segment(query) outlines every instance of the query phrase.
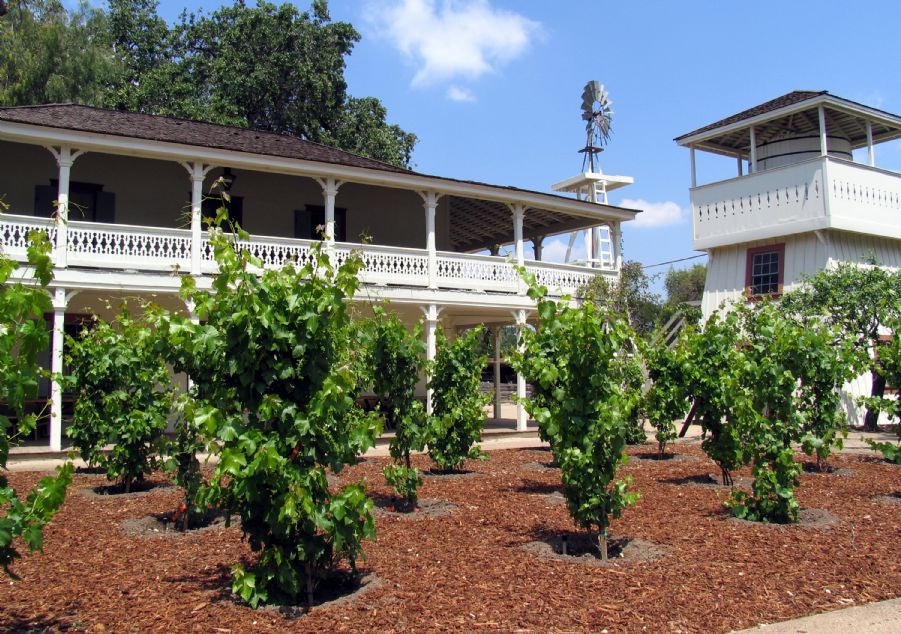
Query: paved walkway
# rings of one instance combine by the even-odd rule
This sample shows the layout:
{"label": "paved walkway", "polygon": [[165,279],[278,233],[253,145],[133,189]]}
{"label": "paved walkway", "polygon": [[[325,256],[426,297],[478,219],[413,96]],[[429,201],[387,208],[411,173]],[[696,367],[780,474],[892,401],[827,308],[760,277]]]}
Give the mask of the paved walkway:
{"label": "paved walkway", "polygon": [[824,613],[772,624],[764,624],[732,634],[750,634],[754,633],[779,634],[868,634],[898,634],[901,630],[901,598],[898,598]]}

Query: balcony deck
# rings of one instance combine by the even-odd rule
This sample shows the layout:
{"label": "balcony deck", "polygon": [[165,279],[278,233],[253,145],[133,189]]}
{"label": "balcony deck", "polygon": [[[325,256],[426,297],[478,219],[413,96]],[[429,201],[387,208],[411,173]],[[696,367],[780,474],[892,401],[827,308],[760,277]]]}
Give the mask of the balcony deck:
{"label": "balcony deck", "polygon": [[[71,221],[67,225],[67,266],[77,268],[158,273],[190,270],[192,246],[190,230]],[[518,295],[523,290],[513,263],[502,257],[445,252],[437,252],[436,282],[438,289],[445,290]],[[390,246],[335,243],[333,252],[339,263],[353,251],[361,252],[364,262],[360,280],[366,285],[429,289],[429,258],[427,250]],[[612,268],[589,268],[585,266],[527,260],[525,267],[554,295],[576,295],[579,289],[598,275],[614,277],[617,272]],[[14,260],[25,261],[29,234],[32,230],[47,232],[52,244],[56,239],[56,228],[50,220],[28,216],[4,214],[0,217],[0,251]],[[244,246],[267,267],[279,267],[289,262],[303,263],[310,260],[312,241],[277,237],[253,236]],[[203,233],[201,272],[215,274],[216,268],[207,234]]]}
{"label": "balcony deck", "polygon": [[833,157],[819,157],[796,164],[696,187],[691,190],[691,198],[694,248],[699,250],[828,228],[901,238],[901,174]]}

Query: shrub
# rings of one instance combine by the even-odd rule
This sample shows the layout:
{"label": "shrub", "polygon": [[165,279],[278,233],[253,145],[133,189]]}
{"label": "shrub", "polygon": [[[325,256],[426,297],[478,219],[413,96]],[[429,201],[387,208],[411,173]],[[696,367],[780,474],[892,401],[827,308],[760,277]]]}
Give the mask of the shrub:
{"label": "shrub", "polygon": [[658,443],[658,452],[661,458],[665,455],[667,444],[676,440],[677,436],[674,420],[685,416],[689,403],[686,390],[687,379],[683,365],[685,361],[683,348],[672,349],[661,339],[645,347],[644,352],[651,384],[645,396],[644,409],[651,424],[655,429],[655,438]]}
{"label": "shrub", "polygon": [[629,490],[630,478],[616,479],[618,467],[627,461],[625,450],[629,419],[634,410],[636,397],[624,382],[621,356],[634,338],[634,334],[623,318],[588,301],[574,308],[564,299],[559,304],[547,298],[547,289],[537,284],[533,276],[522,273],[529,286],[529,296],[537,302],[538,322],[536,330],[522,330],[522,350],[513,357],[513,365],[533,386],[533,396],[526,402],[526,408],[551,442],[555,458],[560,466],[568,509],[574,520],[586,530],[597,529],[599,550],[602,558],[607,559],[607,532],[611,518],[619,517],[623,509],[637,501],[638,494]]}
{"label": "shrub", "polygon": [[484,408],[490,400],[490,395],[482,395],[479,390],[482,370],[488,358],[478,352],[482,331],[481,327],[472,329],[448,343],[442,331],[438,329],[436,358],[433,364],[429,385],[432,390],[433,413],[430,419],[427,444],[429,455],[441,470],[461,470],[467,459],[482,459],[486,457],[476,443],[480,440],[486,419]]}
{"label": "shrub", "polygon": [[[373,444],[380,429],[378,417],[360,412],[355,406],[358,386],[346,303],[358,287],[357,273],[363,261],[354,253],[336,269],[321,247],[314,245],[311,262],[300,268],[289,265],[257,275],[250,267],[261,269],[263,265],[214,228],[210,237],[220,271],[213,281],[213,292],[199,292],[188,284],[184,292],[195,302],[197,315],[207,323],[193,327],[184,348],[190,356],[185,360],[200,399],[193,418],[219,458],[211,484],[201,493],[200,502],[224,507],[240,514],[242,530],[257,558],[253,566],[235,565],[232,569],[233,591],[253,606],[263,603],[313,602],[315,589],[345,559],[353,566],[362,553],[362,539],[375,537],[372,507],[362,484],[347,485],[336,493],[329,489],[325,471],[339,472]],[[247,234],[238,230],[239,239],[247,239]]]}
{"label": "shrub", "polygon": [[[136,320],[124,309],[111,324],[95,319],[92,326],[83,330],[79,339],[70,339],[68,358],[70,373],[67,379],[76,395],[73,420],[67,432],[83,458],[106,469],[108,480],[119,480],[125,492],[159,465],[159,452],[171,407],[173,392],[167,367],[155,350],[156,333],[146,324]],[[108,454],[101,451],[108,442],[113,447]]]}
{"label": "shrub", "polygon": [[404,500],[404,508],[409,509],[415,508],[417,503],[417,490],[422,482],[416,469],[411,466],[410,452],[424,449],[427,428],[425,413],[421,403],[416,398],[415,390],[424,364],[424,347],[421,329],[418,325],[411,334],[396,315],[387,315],[380,306],[376,306],[368,333],[374,393],[381,397],[382,413],[388,423],[396,432],[388,448],[395,464],[387,466],[384,472],[387,481]]}
{"label": "shrub", "polygon": [[[0,401],[17,419],[18,434],[27,434],[34,429],[38,417],[34,413],[26,414],[25,401],[36,396],[41,369],[37,361],[39,353],[48,347],[49,341],[44,315],[52,310],[48,294],[44,289],[52,278],[52,264],[49,257],[50,245],[45,234],[34,232],[29,237],[28,257],[37,285],[26,285],[11,279],[19,266],[0,254]],[[8,566],[21,555],[12,543],[20,535],[30,551],[42,550],[43,529],[64,502],[67,488],[71,481],[74,466],[69,462],[58,468],[55,476],[44,477],[23,499],[9,484],[2,472],[6,469],[11,440],[17,436],[12,430],[12,422],[6,413],[0,413],[0,565],[8,576],[17,578]],[[5,210],[0,199],[0,211]]]}

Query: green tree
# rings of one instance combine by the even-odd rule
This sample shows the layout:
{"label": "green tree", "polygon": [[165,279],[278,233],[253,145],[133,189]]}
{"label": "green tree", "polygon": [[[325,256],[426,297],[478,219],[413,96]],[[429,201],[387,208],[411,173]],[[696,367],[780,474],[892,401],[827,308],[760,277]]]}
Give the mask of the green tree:
{"label": "green tree", "polygon": [[595,276],[580,292],[581,297],[611,311],[625,316],[636,333],[642,336],[650,334],[656,326],[660,309],[659,297],[649,289],[654,278],[646,273],[641,263],[634,261],[627,261],[622,264],[619,281],[613,281],[604,276]]}
{"label": "green tree", "polygon": [[[863,264],[841,263],[836,267],[826,269],[806,279],[800,287],[785,295],[782,300],[782,306],[786,313],[795,317],[813,316],[821,318],[840,329],[843,337],[848,338],[862,354],[856,358],[866,360],[855,367],[858,373],[870,371],[872,378],[871,397],[880,398],[884,394],[885,380],[878,361],[872,353],[879,345],[880,327],[886,327],[901,320],[901,270],[891,271],[880,266],[872,259]],[[876,431],[879,411],[870,406],[866,413],[864,425],[867,430]]]}
{"label": "green tree", "polygon": [[8,106],[66,102],[96,104],[100,102],[108,86],[118,81],[120,70],[109,48],[106,37],[107,27],[105,13],[82,2],[71,12],[67,12],[60,0],[10,0],[8,13],[0,19],[0,105]]}
{"label": "green tree", "polygon": [[[901,396],[888,397],[884,396],[864,398],[868,406],[874,409],[885,413],[891,419],[895,421],[895,429],[898,439],[898,443],[878,442],[868,438],[867,442],[871,448],[882,453],[886,460],[901,465]],[[887,384],[897,388],[901,385],[901,337],[899,333],[900,321],[891,325],[891,330],[896,334],[881,343],[877,349],[876,355],[879,363],[881,375],[885,378]]]}
{"label": "green tree", "polygon": [[[46,234],[32,233],[28,253],[29,263],[33,268],[36,285],[25,284],[12,278],[19,266],[0,253],[0,401],[4,406],[0,413],[0,518],[0,565],[8,576],[16,578],[9,566],[20,555],[13,541],[21,536],[30,551],[42,550],[43,529],[64,502],[67,488],[71,481],[73,470],[71,462],[57,468],[56,475],[42,478],[36,486],[23,497],[10,486],[5,475],[11,440],[31,432],[37,422],[37,414],[26,412],[25,401],[36,397],[41,369],[37,361],[38,354],[49,346],[49,338],[43,315],[52,310],[45,288],[52,278],[52,264],[48,255],[50,247]],[[16,418],[17,424],[14,431],[10,415]],[[0,212],[4,208],[0,199]]]}
{"label": "green tree", "polygon": [[688,302],[701,301],[706,281],[706,266],[702,264],[696,264],[690,268],[684,269],[672,269],[667,273],[664,283],[666,291],[668,304],[678,305]]}
{"label": "green tree", "polygon": [[[167,367],[155,349],[156,333],[123,308],[112,324],[96,319],[90,327],[83,330],[80,337],[67,341],[69,373],[67,381],[76,393],[76,399],[72,423],[68,429],[68,435],[85,460],[106,469],[108,479],[120,481],[125,493],[130,492],[132,486],[158,466],[163,438],[172,404],[173,390]],[[106,444],[114,445],[108,454],[102,450]]]}
{"label": "green tree", "polygon": [[480,392],[481,375],[487,359],[479,350],[483,327],[473,328],[449,343],[442,330],[438,329],[436,357],[432,365],[429,386],[433,391],[432,399],[433,411],[429,425],[427,445],[430,456],[441,470],[460,470],[467,459],[483,459],[485,455],[476,443],[480,441],[486,418],[484,408],[491,396]]}
{"label": "green tree", "polygon": [[611,518],[619,517],[623,509],[637,501],[638,494],[629,490],[630,478],[617,480],[617,469],[628,460],[625,451],[630,415],[640,397],[623,379],[620,357],[627,351],[634,334],[622,315],[588,301],[575,308],[567,301],[556,302],[547,298],[547,288],[537,284],[533,276],[523,273],[529,285],[529,296],[537,302],[538,322],[535,330],[522,330],[522,351],[513,356],[513,365],[533,386],[533,396],[526,401],[526,408],[550,440],[555,459],[560,466],[568,508],[573,519],[586,530],[597,529],[599,550],[603,559],[607,559],[607,531]]}
{"label": "green tree", "polygon": [[401,166],[408,166],[417,137],[386,121],[387,111],[377,98],[349,98],[344,77],[345,60],[361,35],[348,23],[331,21],[325,0],[314,0],[309,12],[300,12],[291,2],[277,5],[261,1],[249,8],[242,0],[208,14],[183,14],[179,23],[167,32],[157,14],[154,0],[114,0],[110,6],[111,34],[116,50],[127,70],[125,80],[107,95],[106,104],[121,109],[201,120],[293,135]]}
{"label": "green tree", "polygon": [[[233,591],[251,604],[313,602],[315,589],[344,559],[353,564],[362,554],[362,539],[375,537],[371,503],[362,484],[351,484],[336,492],[329,489],[325,470],[339,472],[373,444],[381,428],[379,418],[362,414],[355,406],[358,384],[355,373],[347,303],[357,289],[362,259],[354,254],[334,269],[327,253],[316,246],[313,251],[314,262],[298,268],[291,265],[259,275],[249,268],[263,265],[214,227],[210,239],[219,268],[210,292],[195,290],[186,277],[185,295],[194,301],[200,322],[184,332],[186,360],[200,400],[194,419],[218,457],[212,481],[200,497],[203,503],[224,507],[240,514],[242,530],[257,558],[253,567],[233,566]],[[245,231],[238,230],[236,240],[249,239]]]}

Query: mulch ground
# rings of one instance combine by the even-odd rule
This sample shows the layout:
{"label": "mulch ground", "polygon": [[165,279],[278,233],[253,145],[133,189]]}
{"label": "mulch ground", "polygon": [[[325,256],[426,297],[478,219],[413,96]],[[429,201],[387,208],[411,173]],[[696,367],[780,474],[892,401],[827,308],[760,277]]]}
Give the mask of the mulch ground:
{"label": "mulch ground", "polygon": [[[26,555],[13,566],[23,581],[0,584],[0,630],[30,632],[247,632],[270,631],[324,632],[457,631],[550,632],[650,631],[721,632],[896,597],[901,587],[898,532],[901,525],[901,504],[891,503],[901,492],[900,468],[860,454],[837,455],[832,464],[844,470],[837,474],[802,473],[799,503],[822,520],[807,526],[769,526],[731,520],[722,505],[729,492],[722,487],[696,485],[718,469],[694,445],[676,447],[685,460],[633,460],[625,467],[643,498],[612,525],[612,537],[648,547],[656,556],[615,560],[605,565],[589,565],[540,552],[535,542],[559,543],[564,535],[574,544],[581,538],[563,504],[551,503],[559,489],[559,471],[544,468],[551,454],[537,449],[492,452],[488,461],[466,464],[477,475],[463,478],[428,477],[420,497],[453,505],[446,514],[402,517],[386,512],[377,515],[378,541],[366,544],[367,559],[360,568],[376,580],[362,593],[293,618],[275,610],[254,610],[230,598],[229,567],[236,562],[253,558],[238,526],[217,527],[182,535],[127,530],[136,520],[172,510],[180,499],[177,487],[155,487],[138,496],[96,496],[84,492],[104,483],[101,476],[78,474],[63,509],[46,531],[44,554]],[[369,459],[340,474],[342,484],[365,479],[371,493],[384,504],[391,498],[380,472],[385,459]],[[14,487],[31,486],[41,474],[12,473],[9,479]],[[417,467],[428,468],[427,457],[416,457]],[[644,447],[629,449],[633,454],[648,453]]]}

